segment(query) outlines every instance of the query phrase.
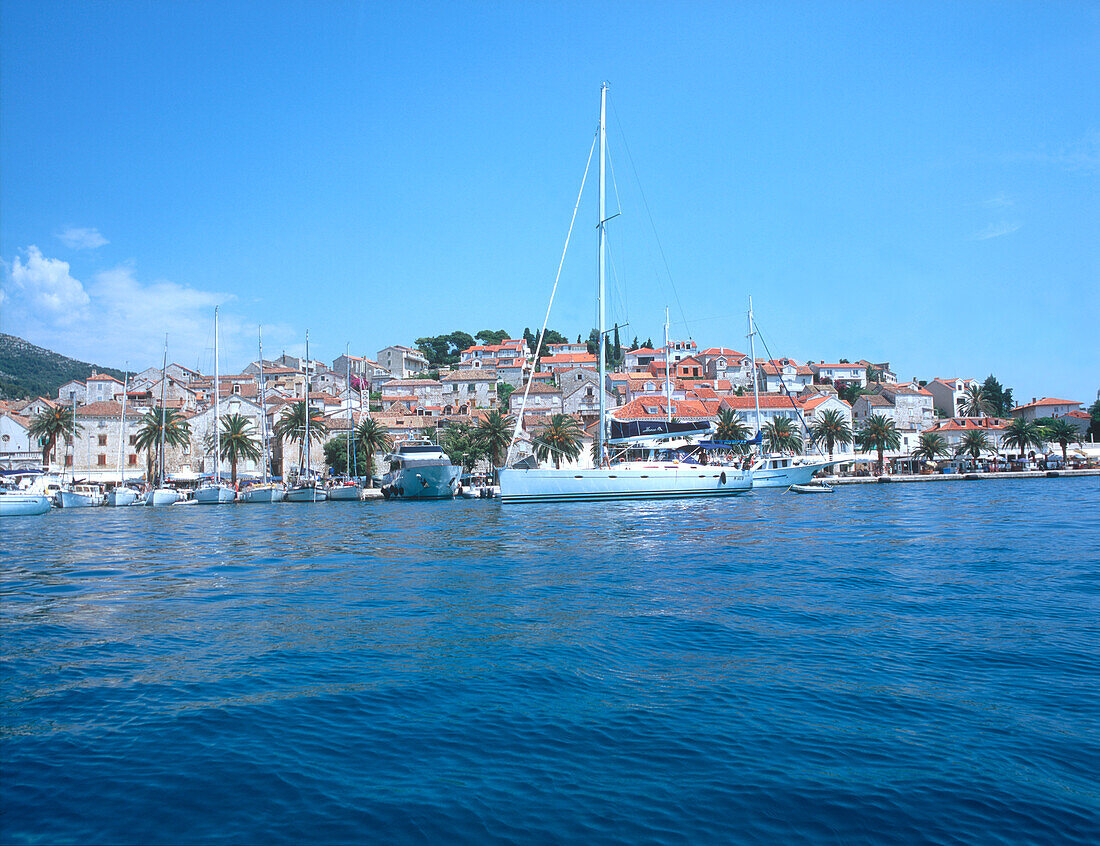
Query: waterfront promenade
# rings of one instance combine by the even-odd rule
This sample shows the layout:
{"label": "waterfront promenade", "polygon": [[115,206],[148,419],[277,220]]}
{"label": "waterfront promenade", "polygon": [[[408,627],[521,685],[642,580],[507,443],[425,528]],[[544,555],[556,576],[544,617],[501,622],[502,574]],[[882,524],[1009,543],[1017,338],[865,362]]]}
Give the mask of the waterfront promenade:
{"label": "waterfront promenade", "polygon": [[1096,469],[1031,471],[1010,471],[991,473],[982,472],[972,473],[901,474],[877,476],[831,476],[819,477],[826,483],[838,485],[847,485],[895,483],[952,482],[1036,479],[1044,479],[1065,477],[1070,478],[1077,477],[1100,476],[1100,468]]}

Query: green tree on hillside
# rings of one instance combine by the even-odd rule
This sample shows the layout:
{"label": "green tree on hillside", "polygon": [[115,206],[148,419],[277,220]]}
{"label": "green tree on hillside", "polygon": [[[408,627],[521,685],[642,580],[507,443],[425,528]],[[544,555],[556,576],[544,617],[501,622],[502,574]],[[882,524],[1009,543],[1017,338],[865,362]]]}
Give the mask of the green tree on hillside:
{"label": "green tree on hillside", "polygon": [[473,337],[486,345],[498,345],[511,337],[508,331],[503,329],[496,330],[482,329]]}

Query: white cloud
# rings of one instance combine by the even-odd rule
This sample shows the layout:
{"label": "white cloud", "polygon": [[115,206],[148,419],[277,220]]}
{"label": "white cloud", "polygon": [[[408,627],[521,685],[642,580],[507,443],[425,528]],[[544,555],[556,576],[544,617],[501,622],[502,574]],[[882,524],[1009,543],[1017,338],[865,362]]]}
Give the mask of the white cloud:
{"label": "white cloud", "polygon": [[1009,222],[992,223],[972,235],[970,240],[986,240],[1014,233],[1022,227],[1022,222]]}
{"label": "white cloud", "polygon": [[12,264],[10,274],[13,288],[35,309],[59,324],[66,325],[77,321],[84,316],[84,311],[90,300],[81,282],[70,275],[70,264],[61,260],[44,257],[37,246],[31,245],[26,252],[26,263],[17,255]]}
{"label": "white cloud", "polygon": [[[18,257],[6,270],[3,292],[3,325],[0,329],[77,359],[120,368],[128,361],[131,370],[159,365],[164,339],[168,334],[169,356],[180,363],[208,371],[212,368],[214,306],[220,306],[220,357],[223,373],[239,368],[256,357],[256,325],[233,312],[234,295],[225,292],[207,291],[164,279],[141,281],[132,262],[96,273],[86,287],[70,275],[68,263],[43,256],[38,248],[31,246],[25,262]],[[300,342],[300,332],[284,324],[264,325],[265,351],[280,350]]]}
{"label": "white cloud", "polygon": [[69,226],[56,236],[70,248],[79,249],[94,249],[105,245],[109,243],[96,228],[83,228]]}

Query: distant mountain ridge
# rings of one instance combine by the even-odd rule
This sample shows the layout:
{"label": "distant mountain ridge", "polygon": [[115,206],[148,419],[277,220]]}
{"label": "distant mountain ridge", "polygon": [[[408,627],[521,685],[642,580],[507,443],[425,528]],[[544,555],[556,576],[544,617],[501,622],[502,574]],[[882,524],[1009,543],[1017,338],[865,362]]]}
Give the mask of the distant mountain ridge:
{"label": "distant mountain ridge", "polygon": [[73,379],[86,380],[93,372],[106,373],[122,381],[124,374],[119,370],[79,361],[38,346],[16,336],[0,333],[0,399],[20,399],[41,396],[56,398],[58,390],[65,383]]}

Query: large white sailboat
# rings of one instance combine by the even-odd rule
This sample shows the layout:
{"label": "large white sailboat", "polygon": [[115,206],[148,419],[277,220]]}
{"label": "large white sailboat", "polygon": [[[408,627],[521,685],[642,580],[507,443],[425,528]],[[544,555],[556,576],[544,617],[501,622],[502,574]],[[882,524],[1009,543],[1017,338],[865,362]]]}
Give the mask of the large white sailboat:
{"label": "large white sailboat", "polygon": [[267,410],[262,348],[262,330],[258,329],[259,381],[259,402],[261,409],[261,429],[263,473],[262,482],[250,486],[238,493],[238,503],[270,503],[283,501],[286,495],[286,490],[282,485],[271,482],[269,474],[270,470],[270,456],[267,423]]}
{"label": "large white sailboat", "polygon": [[304,436],[303,440],[304,460],[299,468],[299,475],[295,485],[291,486],[287,491],[285,499],[289,502],[306,502],[310,503],[323,502],[327,500],[327,491],[311,473],[310,458],[310,402],[309,397],[311,385],[309,349],[309,335],[307,329],[306,338],[305,373],[306,377],[304,405]]}
{"label": "large white sailboat", "polygon": [[167,364],[167,335],[166,335],[162,370],[161,391],[161,423],[159,435],[157,474],[153,486],[145,495],[145,505],[156,507],[174,504],[182,498],[176,489],[165,486],[166,466],[165,450],[166,446],[166,397],[165,388],[167,380],[166,372]]}
{"label": "large white sailboat", "polygon": [[220,470],[220,423],[219,402],[220,386],[218,336],[218,307],[215,307],[214,318],[214,380],[213,384],[214,406],[214,472],[212,480],[198,487],[195,492],[194,501],[200,504],[221,504],[233,502],[236,497],[234,489],[221,481]]}
{"label": "large white sailboat", "polygon": [[[606,158],[606,97],[608,84],[601,85],[598,138],[599,150],[598,272],[597,307],[598,318],[599,414],[596,430],[596,451],[600,465],[591,469],[580,469],[522,466],[505,467],[499,471],[500,497],[503,503],[530,502],[692,498],[697,497],[725,497],[743,494],[752,488],[752,477],[748,471],[732,467],[716,467],[683,462],[657,455],[645,460],[611,461],[605,454],[607,443],[605,432],[607,421],[604,386],[606,379],[605,308],[606,208],[605,162]],[[512,441],[513,445],[523,417],[522,407]],[[661,432],[645,433],[659,437]]]}

